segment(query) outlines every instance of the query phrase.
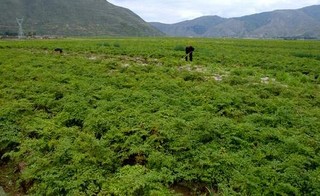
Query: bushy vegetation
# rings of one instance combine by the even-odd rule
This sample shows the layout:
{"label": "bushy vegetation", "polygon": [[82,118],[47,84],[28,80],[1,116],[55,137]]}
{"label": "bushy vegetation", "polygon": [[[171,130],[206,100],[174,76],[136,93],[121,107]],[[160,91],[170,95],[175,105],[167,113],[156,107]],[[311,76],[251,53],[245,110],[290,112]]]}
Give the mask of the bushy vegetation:
{"label": "bushy vegetation", "polygon": [[[0,41],[0,147],[1,165],[10,164],[19,165],[17,186],[32,195],[175,195],[185,192],[196,195],[320,195],[320,93],[319,62],[320,41],[287,41],[265,40],[149,38],[107,38],[103,39],[76,39],[24,41]],[[193,62],[184,61],[183,45],[193,45],[196,49]],[[64,48],[64,54],[53,53],[55,47]]]}

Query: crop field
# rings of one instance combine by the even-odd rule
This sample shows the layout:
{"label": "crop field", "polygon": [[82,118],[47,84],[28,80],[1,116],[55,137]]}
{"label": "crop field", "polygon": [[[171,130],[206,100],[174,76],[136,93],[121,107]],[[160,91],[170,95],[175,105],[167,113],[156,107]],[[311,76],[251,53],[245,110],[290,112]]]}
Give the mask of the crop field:
{"label": "crop field", "polygon": [[[175,38],[66,38],[53,40],[0,40],[0,187],[12,195],[131,195],[209,195],[320,195],[320,41],[286,40],[259,40]],[[192,45],[195,49],[193,62],[184,60],[186,45]],[[58,47],[64,49],[62,54],[53,51]]]}

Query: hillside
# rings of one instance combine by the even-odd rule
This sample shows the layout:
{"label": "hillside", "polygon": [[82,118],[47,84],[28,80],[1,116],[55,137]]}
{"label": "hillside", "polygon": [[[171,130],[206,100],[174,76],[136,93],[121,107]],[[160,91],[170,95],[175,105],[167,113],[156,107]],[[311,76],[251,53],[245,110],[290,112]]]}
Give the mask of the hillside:
{"label": "hillside", "polygon": [[50,35],[78,35],[87,36],[104,35],[127,36],[155,36],[162,35],[162,33],[152,27],[131,11],[122,7],[118,7],[104,0],[35,0],[31,1],[23,0],[2,0],[0,11],[0,34],[7,34],[12,35],[17,34],[18,26],[16,18],[24,18],[23,29],[25,34]]}
{"label": "hillside", "polygon": [[223,18],[216,16],[210,16],[197,18],[193,20],[172,24],[150,23],[152,25],[168,35],[173,36],[184,36],[207,37],[240,37],[263,38],[320,38],[320,5],[317,5],[295,10],[279,10],[240,17],[232,18]]}
{"label": "hillside", "polygon": [[219,24],[227,20],[218,16],[202,16],[204,17],[197,18],[193,20],[185,21],[179,23],[173,24],[166,24],[155,22],[149,23],[152,25],[156,28],[165,33],[168,35],[175,36],[200,36],[204,35],[208,31],[211,26],[214,26]]}

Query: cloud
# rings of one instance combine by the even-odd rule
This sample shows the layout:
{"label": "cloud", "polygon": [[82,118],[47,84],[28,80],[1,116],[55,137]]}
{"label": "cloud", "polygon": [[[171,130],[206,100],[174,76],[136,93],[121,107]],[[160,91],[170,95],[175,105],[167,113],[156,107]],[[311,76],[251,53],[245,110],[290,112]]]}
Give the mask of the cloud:
{"label": "cloud", "polygon": [[168,23],[174,23],[206,15],[216,15],[227,18],[236,17],[257,13],[279,9],[295,9],[311,5],[320,4],[320,0],[305,0],[301,1],[293,0],[199,0],[195,1],[189,0],[174,0],[176,1],[168,0],[108,0],[110,3],[130,9],[148,22],[154,21]]}

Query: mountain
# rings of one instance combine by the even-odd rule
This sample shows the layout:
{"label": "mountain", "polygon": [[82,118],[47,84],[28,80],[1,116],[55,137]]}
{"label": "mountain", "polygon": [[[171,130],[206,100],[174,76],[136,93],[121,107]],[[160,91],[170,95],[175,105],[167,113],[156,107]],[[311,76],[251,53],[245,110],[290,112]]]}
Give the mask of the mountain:
{"label": "mountain", "polygon": [[173,24],[151,23],[150,24],[170,36],[183,36],[206,37],[224,37],[257,38],[320,38],[320,5],[311,6],[294,10],[279,10],[240,17],[230,18],[222,18],[218,16],[210,16],[202,17],[191,20]]}
{"label": "mountain", "polygon": [[193,20],[186,21],[174,24],[166,24],[154,22],[151,22],[150,24],[161,31],[167,34],[167,35],[176,36],[196,36],[194,37],[200,36],[204,36],[211,26],[215,26],[227,20],[227,19],[222,18],[217,16],[205,16],[203,17],[197,18]]}
{"label": "mountain", "polygon": [[73,35],[89,36],[104,35],[127,36],[155,36],[164,35],[161,32],[153,27],[131,11],[127,9],[113,5],[105,0],[1,0],[0,13],[0,35],[8,34],[10,35],[17,34],[19,28],[17,23],[16,18],[23,18],[22,27],[25,34],[50,35]]}

